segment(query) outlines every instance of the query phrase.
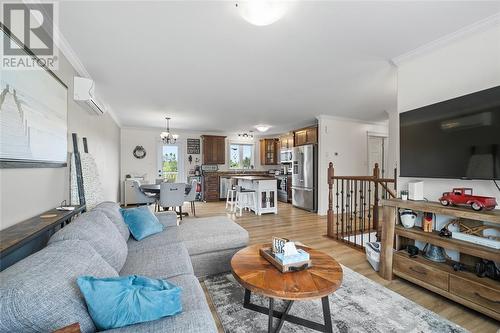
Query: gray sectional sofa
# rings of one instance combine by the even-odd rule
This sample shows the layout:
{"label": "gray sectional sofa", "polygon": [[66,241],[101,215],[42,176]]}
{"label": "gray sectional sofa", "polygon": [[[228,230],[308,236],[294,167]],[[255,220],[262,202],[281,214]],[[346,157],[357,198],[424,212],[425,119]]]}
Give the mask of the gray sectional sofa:
{"label": "gray sectional sofa", "polygon": [[44,249],[22,260],[0,273],[0,332],[49,332],[76,322],[80,323],[82,332],[95,332],[95,327],[87,311],[85,302],[76,284],[76,278],[83,275],[109,277],[135,274],[156,278],[166,279],[183,288],[182,298],[183,310],[181,314],[153,321],[115,329],[108,332],[217,332],[216,327],[198,278],[230,270],[230,260],[233,254],[248,243],[248,232],[226,217],[186,219],[178,227],[176,214],[172,212],[157,213],[159,220],[167,228],[162,232],[137,242],[131,237],[120,213],[118,204],[105,201],[89,212],[82,215],[70,224],[53,235]]}

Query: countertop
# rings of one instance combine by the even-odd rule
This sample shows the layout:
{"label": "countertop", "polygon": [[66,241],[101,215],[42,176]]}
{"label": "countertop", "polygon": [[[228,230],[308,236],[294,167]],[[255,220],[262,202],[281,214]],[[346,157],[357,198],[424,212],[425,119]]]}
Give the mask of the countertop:
{"label": "countertop", "polygon": [[222,175],[232,175],[236,176],[237,175],[265,175],[269,174],[268,171],[254,171],[256,170],[248,171],[239,171],[241,170],[236,171],[232,170],[226,171],[217,170],[219,171],[204,171],[204,173],[210,173]]}
{"label": "countertop", "polygon": [[277,179],[273,176],[234,176],[230,178],[245,180],[251,181],[266,180],[275,180]]}

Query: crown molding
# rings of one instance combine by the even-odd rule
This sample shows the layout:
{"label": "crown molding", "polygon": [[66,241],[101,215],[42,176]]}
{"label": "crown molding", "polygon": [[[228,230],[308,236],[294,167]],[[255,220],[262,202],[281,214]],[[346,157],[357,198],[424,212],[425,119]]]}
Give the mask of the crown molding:
{"label": "crown molding", "polygon": [[388,123],[388,119],[386,119],[379,121],[369,121],[360,119],[344,117],[335,116],[323,114],[322,114],[315,117],[319,120],[317,121],[324,120],[331,120],[349,122],[364,124],[377,125],[387,125]]}
{"label": "crown molding", "polygon": [[474,33],[482,31],[496,25],[500,25],[500,12],[492,15],[449,34],[421,46],[415,49],[393,58],[389,61],[397,67],[405,62],[425,54],[442,47],[454,41],[458,40]]}

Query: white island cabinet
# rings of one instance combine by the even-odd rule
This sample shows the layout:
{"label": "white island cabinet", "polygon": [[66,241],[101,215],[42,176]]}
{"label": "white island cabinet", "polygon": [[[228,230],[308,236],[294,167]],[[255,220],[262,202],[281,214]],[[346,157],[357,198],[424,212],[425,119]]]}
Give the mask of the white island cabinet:
{"label": "white island cabinet", "polygon": [[267,213],[272,213],[277,214],[278,210],[277,205],[277,181],[274,177],[262,176],[236,176],[232,178],[237,180],[238,185],[245,189],[250,189],[255,191],[256,195],[256,206],[255,213],[259,215]]}

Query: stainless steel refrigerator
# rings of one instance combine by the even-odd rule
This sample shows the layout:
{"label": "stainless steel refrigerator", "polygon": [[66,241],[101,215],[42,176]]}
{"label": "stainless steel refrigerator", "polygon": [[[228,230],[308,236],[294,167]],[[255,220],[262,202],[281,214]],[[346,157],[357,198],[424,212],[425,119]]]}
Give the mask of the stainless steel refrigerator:
{"label": "stainless steel refrigerator", "polygon": [[314,212],[317,212],[317,145],[313,144],[293,147],[292,158],[292,202],[293,206]]}

